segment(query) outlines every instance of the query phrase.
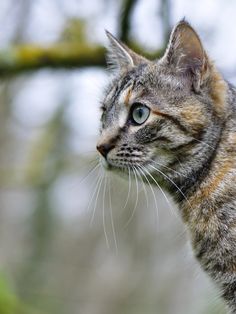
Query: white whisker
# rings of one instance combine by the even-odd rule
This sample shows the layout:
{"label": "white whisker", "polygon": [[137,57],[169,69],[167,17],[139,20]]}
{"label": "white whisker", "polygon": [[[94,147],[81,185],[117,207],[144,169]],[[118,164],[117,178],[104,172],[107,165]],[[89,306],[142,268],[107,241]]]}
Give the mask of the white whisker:
{"label": "white whisker", "polygon": [[88,211],[91,205],[97,191],[98,186],[101,178],[101,173],[100,171],[97,175],[97,176],[93,183],[92,188],[94,188],[92,195],[92,196],[89,201],[87,206],[86,211]]}
{"label": "white whisker", "polygon": [[[93,168],[89,170],[87,174],[80,180],[78,184],[80,185],[82,183],[97,169],[100,165],[99,161]],[[93,162],[97,162],[95,159]]]}
{"label": "white whisker", "polygon": [[126,199],[125,204],[122,211],[123,212],[127,206],[129,200],[131,188],[131,181],[130,168],[128,168],[128,177],[129,175],[128,179],[129,183],[128,181],[128,191]]}
{"label": "white whisker", "polygon": [[140,173],[139,174],[139,170],[140,169],[136,168],[137,172],[136,172],[138,176],[139,177],[141,182],[142,182],[144,193],[145,193],[146,203],[147,209],[149,206],[148,196],[147,193],[147,189],[143,179]]}
{"label": "white whisker", "polygon": [[113,238],[114,240],[116,253],[118,253],[118,249],[117,240],[115,229],[113,215],[112,205],[111,194],[111,186],[110,188],[111,181],[109,176],[108,188],[109,198],[109,203],[111,223],[112,228]]}
{"label": "white whisker", "polygon": [[142,166],[137,166],[145,178],[150,188],[154,199],[156,210],[155,214],[157,221],[157,225],[159,221],[159,218],[158,207],[156,198],[155,193],[151,184],[144,171],[143,172],[144,167]]}
{"label": "white whisker", "polygon": [[104,175],[101,175],[98,181],[98,186],[97,184],[96,191],[97,189],[95,200],[94,207],[90,221],[90,226],[92,226],[94,219],[97,206],[98,198],[98,197],[100,193],[101,186],[104,178]]}
{"label": "white whisker", "polygon": [[160,173],[165,178],[173,184],[181,194],[188,203],[190,206],[191,207],[192,207],[189,201],[183,192],[174,181],[165,174],[163,172],[152,165],[149,166],[151,167]]}
{"label": "white whisker", "polygon": [[178,157],[179,156],[175,156],[175,158],[178,162],[181,167],[184,168],[183,164],[181,162]]}
{"label": "white whisker", "polygon": [[205,145],[214,150],[215,150],[215,147],[214,147],[207,143],[194,137],[193,138],[193,139],[200,143],[204,144]]}
{"label": "white whisker", "polygon": [[103,189],[103,209],[102,214],[103,226],[104,234],[106,242],[107,248],[110,249],[109,241],[106,228],[105,212],[105,199],[106,193],[107,181],[107,177],[105,174],[105,183]]}
{"label": "white whisker", "polygon": [[166,194],[160,185],[153,176],[148,170],[149,169],[145,169],[146,172],[151,178],[155,183],[160,190],[164,197],[172,213],[176,216],[177,216],[175,211],[174,211],[173,207],[168,198]]}
{"label": "white whisker", "polygon": [[129,218],[124,227],[125,228],[129,227],[128,226],[132,220],[136,211],[136,210],[138,203],[138,182],[136,173],[134,167],[132,167],[133,172],[135,177],[136,189],[136,200],[135,205],[130,217]]}
{"label": "white whisker", "polygon": [[181,176],[188,178],[190,176],[187,176],[183,174],[182,174],[179,172],[169,167],[164,165],[159,162],[156,161],[152,159],[150,159],[152,162],[160,166],[165,168],[166,169],[167,169]]}

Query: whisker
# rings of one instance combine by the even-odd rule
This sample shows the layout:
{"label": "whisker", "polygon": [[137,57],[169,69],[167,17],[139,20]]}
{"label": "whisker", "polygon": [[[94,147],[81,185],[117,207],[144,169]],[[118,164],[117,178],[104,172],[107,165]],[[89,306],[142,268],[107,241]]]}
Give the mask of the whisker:
{"label": "whisker", "polygon": [[161,163],[156,161],[152,159],[150,159],[152,162],[160,166],[172,171],[177,174],[182,176],[188,178],[189,176],[182,174],[179,172],[173,169],[172,168],[162,164]]}
{"label": "whisker", "polygon": [[207,143],[194,137],[193,138],[193,139],[200,143],[201,143],[208,146],[210,148],[214,150],[215,150],[215,147],[214,147]]}
{"label": "whisker", "polygon": [[110,212],[111,224],[112,228],[113,238],[114,240],[116,253],[118,253],[118,249],[117,240],[115,229],[113,215],[112,205],[111,192],[111,186],[110,188],[111,181],[109,176],[108,189],[109,198]]}
{"label": "whisker", "polygon": [[[88,175],[91,175],[100,165],[99,161],[94,167],[90,169],[88,173],[80,180],[78,184],[80,185],[81,184],[90,176]],[[97,162],[97,160],[92,161],[95,162]]]}
{"label": "whisker", "polygon": [[148,196],[147,193],[147,189],[143,179],[140,173],[139,174],[139,169],[136,168],[138,177],[139,177],[141,182],[142,182],[143,188],[145,194],[147,209],[149,206]]}
{"label": "whisker", "polygon": [[106,242],[107,248],[110,249],[109,241],[106,228],[105,212],[105,199],[106,193],[107,181],[107,177],[105,174],[105,183],[103,189],[103,209],[102,214],[103,226],[104,234]]}
{"label": "whisker", "polygon": [[155,183],[160,190],[164,197],[172,213],[176,216],[177,216],[175,211],[174,211],[173,207],[168,198],[166,194],[160,185],[153,176],[148,170],[149,169],[144,169],[146,172],[151,178]]}
{"label": "whisker", "polygon": [[124,207],[123,208],[122,213],[124,211],[128,203],[130,195],[131,187],[131,181],[130,168],[128,168],[128,177],[129,175],[128,180],[129,181],[128,184],[129,184],[128,187],[128,191]]}
{"label": "whisker", "polygon": [[158,210],[159,212],[157,202],[156,198],[155,193],[151,184],[144,171],[143,172],[144,167],[142,166],[137,166],[145,178],[151,190],[154,200],[156,209],[155,216],[157,220],[157,225],[159,221],[159,215]]}
{"label": "whisker", "polygon": [[178,157],[179,156],[175,156],[175,158],[178,162],[181,167],[184,168],[183,164],[182,163]]}
{"label": "whisker", "polygon": [[132,220],[136,211],[136,210],[138,203],[138,183],[137,176],[135,170],[135,169],[132,165],[132,169],[135,177],[136,189],[136,200],[135,205],[130,217],[129,218],[126,223],[124,227],[125,228],[127,228],[130,223]]}
{"label": "whisker", "polygon": [[157,171],[162,175],[174,185],[184,198],[188,203],[190,205],[191,209],[192,207],[189,201],[186,196],[183,192],[174,181],[165,174],[163,172],[152,165],[150,165],[151,167]]}
{"label": "whisker", "polygon": [[96,197],[95,200],[94,207],[90,221],[90,226],[92,226],[94,219],[97,206],[98,198],[98,197],[100,193],[100,191],[104,177],[104,174],[100,176],[98,185],[96,189],[97,189]]}
{"label": "whisker", "polygon": [[88,211],[91,205],[97,191],[98,186],[101,178],[101,173],[100,171],[97,175],[96,179],[94,180],[92,188],[93,187],[94,189],[92,195],[92,196],[89,201],[87,206],[86,211]]}

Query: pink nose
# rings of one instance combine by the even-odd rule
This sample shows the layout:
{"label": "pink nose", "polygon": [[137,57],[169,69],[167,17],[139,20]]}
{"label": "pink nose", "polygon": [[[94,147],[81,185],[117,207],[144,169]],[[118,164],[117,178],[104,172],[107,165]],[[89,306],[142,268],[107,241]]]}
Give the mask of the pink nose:
{"label": "pink nose", "polygon": [[108,153],[109,153],[109,151],[115,147],[115,145],[111,143],[105,143],[107,144],[102,144],[97,146],[97,149],[101,155],[105,158],[106,158]]}

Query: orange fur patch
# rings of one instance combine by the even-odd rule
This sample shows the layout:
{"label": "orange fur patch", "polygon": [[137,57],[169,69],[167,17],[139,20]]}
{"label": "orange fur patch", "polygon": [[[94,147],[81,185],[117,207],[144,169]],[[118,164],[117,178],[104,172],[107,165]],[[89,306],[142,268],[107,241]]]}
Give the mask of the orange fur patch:
{"label": "orange fur patch", "polygon": [[207,187],[206,186],[202,192],[202,196],[205,197],[209,197],[216,189],[222,181],[225,176],[233,166],[233,162],[231,160],[227,160],[221,167],[218,173],[215,174],[213,179]]}
{"label": "orange fur patch", "polygon": [[234,132],[230,132],[228,138],[229,136],[229,145],[235,145],[236,143],[236,133]]}
{"label": "orange fur patch", "polygon": [[[234,161],[227,159],[223,165],[218,165],[219,169],[218,172],[214,172],[205,184],[201,186],[197,193],[192,196],[183,211],[183,218],[185,222],[190,222],[190,219],[194,221],[193,225],[197,223],[199,228],[202,230],[206,228],[211,228],[215,231],[216,225],[214,214],[214,212],[212,209],[212,214],[208,213],[207,215],[208,219],[204,218],[202,222],[198,220],[200,216],[196,209],[205,201],[207,201],[216,190],[225,177],[233,167]],[[196,217],[193,215],[196,214]]]}
{"label": "orange fur patch", "polygon": [[193,131],[199,131],[206,123],[206,117],[203,113],[201,109],[198,105],[197,103],[191,103],[191,105],[183,104],[183,109],[180,114],[183,119],[186,120],[186,123],[192,126]]}
{"label": "orange fur patch", "polygon": [[132,94],[132,90],[133,89],[129,88],[126,95],[124,100],[124,104],[127,106],[129,106],[129,102]]}
{"label": "orange fur patch", "polygon": [[212,65],[211,82],[211,89],[210,93],[215,105],[215,108],[218,115],[221,116],[225,114],[225,112],[226,108],[225,108],[227,92],[227,87],[226,83],[223,79],[219,72],[215,69],[214,65]]}
{"label": "orange fur patch", "polygon": [[211,236],[215,238],[219,230],[219,222],[217,216],[216,216],[214,211],[212,209],[212,211],[207,213],[207,215],[201,215],[200,218],[198,216],[191,224],[191,228],[196,231],[200,234],[203,234],[208,233],[210,237]]}

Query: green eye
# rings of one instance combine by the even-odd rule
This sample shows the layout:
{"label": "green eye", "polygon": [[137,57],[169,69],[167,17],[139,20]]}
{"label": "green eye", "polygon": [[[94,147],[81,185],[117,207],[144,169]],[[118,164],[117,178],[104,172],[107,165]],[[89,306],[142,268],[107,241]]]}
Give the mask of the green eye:
{"label": "green eye", "polygon": [[131,117],[134,123],[140,125],[144,123],[148,118],[150,113],[150,109],[144,105],[140,104],[137,104],[133,109],[131,115]]}

